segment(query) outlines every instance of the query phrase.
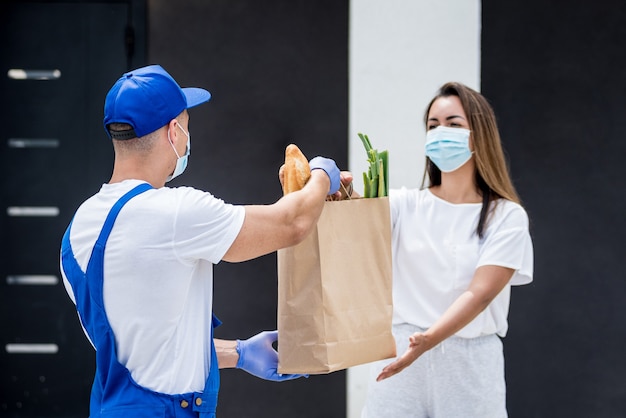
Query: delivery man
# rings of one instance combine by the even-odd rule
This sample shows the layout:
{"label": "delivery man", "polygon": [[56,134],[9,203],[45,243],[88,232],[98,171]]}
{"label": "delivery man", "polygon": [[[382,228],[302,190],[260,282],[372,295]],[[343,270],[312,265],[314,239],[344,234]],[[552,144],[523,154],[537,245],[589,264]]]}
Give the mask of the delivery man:
{"label": "delivery man", "polygon": [[210,92],[199,88],[181,88],[161,66],[153,65],[125,73],[111,88],[104,103],[104,127],[113,144],[115,158],[111,180],[79,207],[62,240],[61,269],[66,289],[76,307],[85,333],[96,350],[96,371],[90,402],[90,417],[215,417],[219,379],[218,368],[237,367],[264,379],[280,381],[296,378],[300,375],[281,375],[277,373],[277,353],[271,345],[277,338],[277,332],[263,332],[247,340],[226,341],[213,339],[213,328],[220,322],[212,315],[213,265],[220,261],[243,262],[296,244],[309,234],[320,216],[327,195],[334,195],[340,187],[340,173],[333,160],[318,156],[310,161],[311,177],[303,190],[286,195],[273,204],[242,206],[228,204],[208,193],[189,187],[166,188],[165,183],[183,173],[190,155],[189,108],[210,100]]}

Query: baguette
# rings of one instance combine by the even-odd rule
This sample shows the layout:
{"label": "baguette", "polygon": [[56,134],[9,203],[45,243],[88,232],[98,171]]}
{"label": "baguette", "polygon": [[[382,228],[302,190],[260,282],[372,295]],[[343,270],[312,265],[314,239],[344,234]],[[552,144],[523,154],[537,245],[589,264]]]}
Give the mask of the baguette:
{"label": "baguette", "polygon": [[283,176],[283,194],[285,195],[292,192],[297,191],[302,189],[310,177],[310,167],[308,161],[299,148],[294,144],[289,144],[285,150],[285,160]]}

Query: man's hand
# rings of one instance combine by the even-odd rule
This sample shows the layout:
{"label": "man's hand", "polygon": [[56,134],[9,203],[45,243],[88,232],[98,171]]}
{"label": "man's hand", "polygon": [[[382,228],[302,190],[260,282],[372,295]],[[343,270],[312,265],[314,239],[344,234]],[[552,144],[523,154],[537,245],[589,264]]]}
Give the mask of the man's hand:
{"label": "man's hand", "polygon": [[236,348],[239,358],[236,367],[262,379],[273,381],[282,381],[294,379],[301,377],[308,377],[307,375],[293,374],[281,374],[277,373],[278,361],[278,352],[271,346],[277,339],[278,331],[264,331],[246,340],[237,340],[237,344]]}
{"label": "man's hand", "polygon": [[353,186],[353,174],[349,171],[340,171],[340,181],[341,185],[339,190],[335,194],[327,196],[327,200],[336,201],[360,197],[359,194],[354,191]]}
{"label": "man's hand", "polygon": [[321,169],[325,171],[328,176],[330,180],[330,189],[327,195],[333,195],[339,190],[340,186],[340,172],[334,160],[325,157],[317,156],[309,161],[310,170]]}

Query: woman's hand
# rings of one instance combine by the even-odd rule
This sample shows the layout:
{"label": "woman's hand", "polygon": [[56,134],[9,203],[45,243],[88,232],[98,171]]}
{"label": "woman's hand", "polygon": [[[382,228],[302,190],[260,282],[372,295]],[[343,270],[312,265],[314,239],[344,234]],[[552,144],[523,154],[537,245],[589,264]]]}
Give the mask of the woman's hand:
{"label": "woman's hand", "polygon": [[429,349],[427,342],[427,336],[423,333],[414,333],[409,339],[409,346],[403,355],[396,360],[385,367],[378,376],[376,380],[380,381],[399,373],[411,364],[420,356]]}

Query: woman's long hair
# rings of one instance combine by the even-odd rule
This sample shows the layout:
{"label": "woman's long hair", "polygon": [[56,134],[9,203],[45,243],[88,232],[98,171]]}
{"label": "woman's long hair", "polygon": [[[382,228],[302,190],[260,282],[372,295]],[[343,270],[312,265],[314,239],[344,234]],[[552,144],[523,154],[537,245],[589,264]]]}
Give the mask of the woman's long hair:
{"label": "woman's long hair", "polygon": [[[475,163],[475,183],[482,196],[482,208],[476,232],[482,238],[487,225],[490,212],[500,197],[520,204],[520,200],[511,180],[504,154],[494,112],[491,106],[481,94],[458,82],[450,82],[443,85],[427,107],[424,117],[425,126],[427,126],[430,108],[437,99],[442,97],[457,96],[468,118],[469,127],[473,139]],[[427,176],[429,181],[429,186],[441,185],[441,170],[426,156],[426,164],[422,186],[425,186]]]}

